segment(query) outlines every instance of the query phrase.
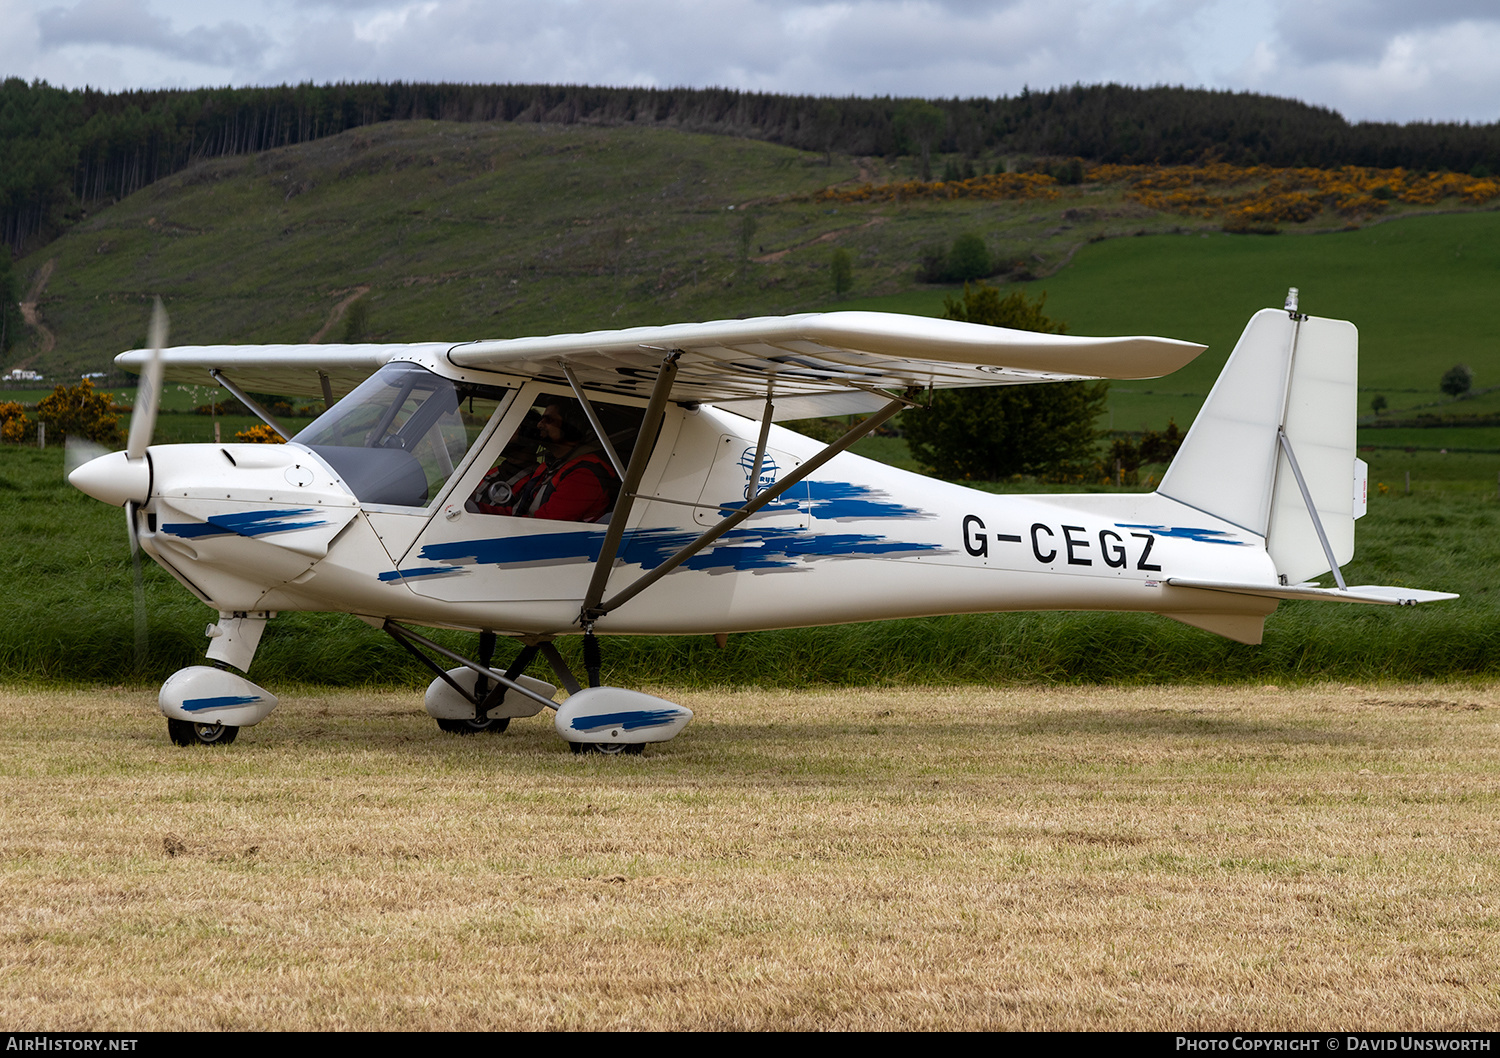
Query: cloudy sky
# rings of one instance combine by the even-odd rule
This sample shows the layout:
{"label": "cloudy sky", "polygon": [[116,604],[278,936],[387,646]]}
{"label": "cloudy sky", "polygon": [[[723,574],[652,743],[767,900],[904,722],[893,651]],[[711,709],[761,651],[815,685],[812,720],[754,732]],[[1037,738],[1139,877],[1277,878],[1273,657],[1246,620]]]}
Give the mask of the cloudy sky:
{"label": "cloudy sky", "polygon": [[1500,2],[1493,0],[718,0],[235,0],[0,0],[0,75],[110,88],[385,80],[719,86],[779,92],[842,95],[993,96],[1074,83],[1179,84],[1264,92],[1329,106],[1351,119],[1500,121]]}

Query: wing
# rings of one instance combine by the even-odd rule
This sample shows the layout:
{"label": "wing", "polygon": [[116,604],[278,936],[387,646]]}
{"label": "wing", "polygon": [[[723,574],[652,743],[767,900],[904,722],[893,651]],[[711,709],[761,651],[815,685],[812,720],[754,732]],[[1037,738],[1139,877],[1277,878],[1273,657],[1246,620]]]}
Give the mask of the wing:
{"label": "wing", "polygon": [[[322,393],[321,373],[327,375],[335,392],[347,393],[390,360],[411,355],[443,355],[453,343],[419,343],[378,345],[245,345],[179,346],[163,351],[164,378],[169,382],[199,384],[211,383],[206,372],[218,368],[243,389],[289,396],[319,397]],[[149,350],[133,350],[116,356],[116,365],[139,374],[149,354]]]}
{"label": "wing", "polygon": [[478,342],[452,348],[448,359],[459,366],[561,379],[559,361],[566,361],[586,387],[646,394],[664,355],[671,350],[682,353],[672,395],[678,401],[698,400],[759,418],[768,389],[775,396],[777,420],[871,410],[889,399],[870,390],[1004,385],[1096,378],[1149,378],[1176,371],[1201,353],[1203,345],[1151,337],[1093,338],[1035,333],[948,320],[878,312],[837,312]]}
{"label": "wing", "polygon": [[[768,391],[775,397],[778,420],[870,410],[889,399],[872,391],[1005,385],[1098,378],[1147,379],[1178,370],[1204,350],[1199,344],[1154,337],[1094,338],[1035,333],[948,320],[878,312],[835,312],[449,344],[365,346],[233,346],[177,348],[164,354],[169,381],[201,381],[205,369],[218,367],[246,388],[310,395],[320,393],[319,370],[329,373],[341,391],[393,358],[416,352],[443,355],[457,367],[562,381],[565,362],[587,388],[618,393],[647,394],[665,354],[681,353],[672,399],[716,404],[759,417]],[[140,365],[146,355],[138,350],[116,358],[127,369]]]}

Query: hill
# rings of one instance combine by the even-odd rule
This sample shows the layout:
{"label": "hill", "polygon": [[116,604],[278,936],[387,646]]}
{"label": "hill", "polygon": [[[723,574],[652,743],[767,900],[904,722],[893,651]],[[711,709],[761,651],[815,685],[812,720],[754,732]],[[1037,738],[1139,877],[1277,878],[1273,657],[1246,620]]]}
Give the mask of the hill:
{"label": "hill", "polygon": [[208,157],[251,154],[389,121],[421,120],[655,127],[765,140],[805,150],[879,155],[954,153],[988,171],[995,159],[1015,154],[1079,157],[1098,163],[1197,164],[1216,160],[1241,165],[1398,167],[1484,173],[1500,170],[1500,124],[1348,122],[1332,110],[1281,97],[1177,87],[1075,86],[1008,97],[937,100],[808,97],[716,89],[601,88],[592,86],[382,83],[130,91],[66,90],[12,78],[0,83],[0,240],[20,249],[34,249],[91,211]]}
{"label": "hill", "polygon": [[[5,362],[61,377],[108,368],[114,352],[142,342],[149,298],[160,292],[173,312],[173,342],[469,339],[829,308],[837,304],[936,313],[954,287],[915,280],[922,256],[967,232],[982,235],[1002,275],[1050,295],[1048,311],[1080,334],[1154,333],[1205,341],[1211,352],[1166,383],[1113,387],[1113,426],[1131,429],[1190,421],[1248,315],[1300,286],[1307,311],[1355,320],[1363,330],[1362,384],[1402,410],[1437,401],[1436,378],[1456,361],[1470,363],[1481,389],[1500,382],[1491,316],[1500,219],[1459,197],[1411,204],[1389,193],[1283,224],[1318,237],[1226,235],[1225,216],[1262,192],[1226,191],[1220,208],[1167,208],[1124,176],[1064,185],[1043,174],[1012,197],[986,197],[1000,178],[931,185],[912,183],[916,161],[813,154],[765,142],[651,128],[391,122],[261,154],[206,160],[93,215],[57,241],[17,263],[40,324]],[[856,300],[835,302],[828,264],[836,247],[852,251]],[[1462,410],[1494,410],[1481,399]]]}

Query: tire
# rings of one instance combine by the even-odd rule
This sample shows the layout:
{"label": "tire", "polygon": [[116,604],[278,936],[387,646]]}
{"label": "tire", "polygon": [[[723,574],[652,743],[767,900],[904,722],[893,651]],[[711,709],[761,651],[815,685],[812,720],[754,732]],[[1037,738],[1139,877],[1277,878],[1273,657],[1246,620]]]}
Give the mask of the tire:
{"label": "tire", "polygon": [[620,755],[642,755],[644,750],[644,743],[603,743],[569,742],[573,754],[596,754],[609,756]]}
{"label": "tire", "polygon": [[509,727],[510,717],[490,718],[484,721],[447,719],[437,719],[437,724],[442,731],[452,734],[469,735],[485,732],[498,734],[504,732]]}
{"label": "tire", "polygon": [[233,742],[237,736],[240,727],[220,724],[199,723],[168,718],[168,731],[172,742],[178,746],[213,745],[227,745]]}

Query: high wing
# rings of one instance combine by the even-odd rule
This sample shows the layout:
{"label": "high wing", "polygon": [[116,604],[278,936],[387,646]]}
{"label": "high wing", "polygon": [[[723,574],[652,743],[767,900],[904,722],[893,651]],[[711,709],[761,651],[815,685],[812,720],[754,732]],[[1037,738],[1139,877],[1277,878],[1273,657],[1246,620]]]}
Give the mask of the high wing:
{"label": "high wing", "polygon": [[[308,344],[179,346],[163,350],[164,381],[188,384],[205,384],[207,371],[220,370],[245,389],[282,395],[316,397],[323,393],[321,376],[327,376],[333,389],[342,394],[352,390],[387,362],[406,357],[441,356],[454,346],[450,342],[405,344],[317,345]],[[127,371],[140,374],[150,355],[150,350],[139,349],[119,354],[114,362]]]}
{"label": "high wing", "polygon": [[[456,367],[563,381],[565,364],[584,387],[606,392],[648,394],[664,357],[679,353],[671,399],[715,404],[759,417],[767,394],[775,396],[777,420],[871,410],[890,398],[876,391],[1004,385],[1100,378],[1136,379],[1157,377],[1179,369],[1203,351],[1204,345],[1156,337],[1091,338],[1037,333],[948,320],[878,312],[834,312],[471,342],[400,345],[294,345],[177,347],[163,354],[168,381],[201,382],[205,371],[217,368],[247,389],[312,396],[322,393],[321,373],[343,392],[393,358],[442,356]],[[121,367],[138,371],[148,354],[140,349],[116,357]]]}

